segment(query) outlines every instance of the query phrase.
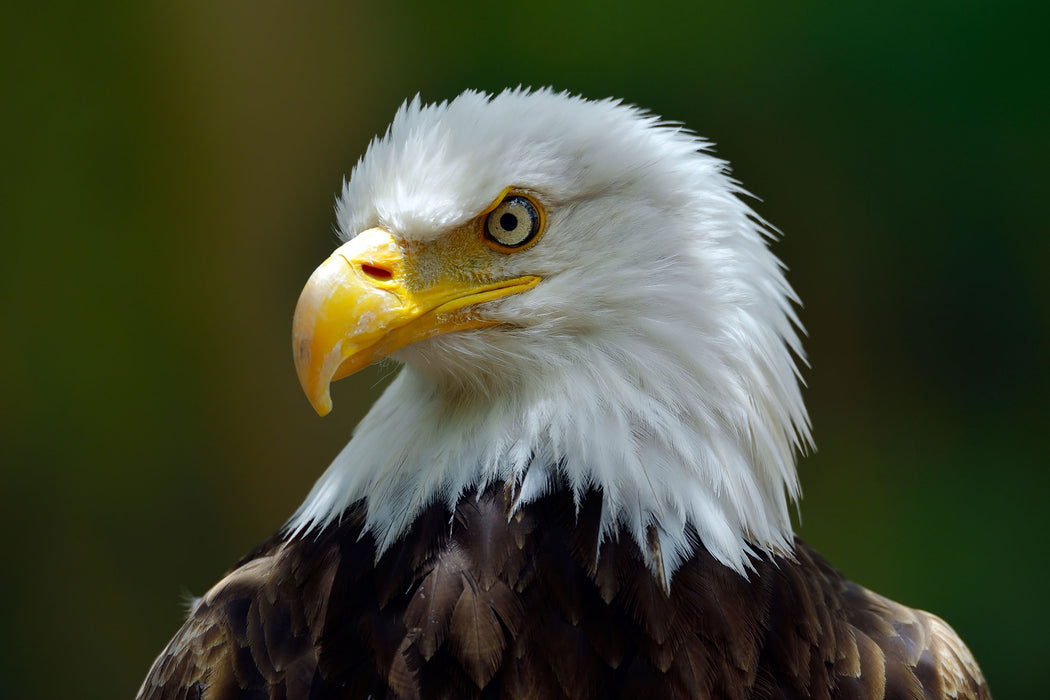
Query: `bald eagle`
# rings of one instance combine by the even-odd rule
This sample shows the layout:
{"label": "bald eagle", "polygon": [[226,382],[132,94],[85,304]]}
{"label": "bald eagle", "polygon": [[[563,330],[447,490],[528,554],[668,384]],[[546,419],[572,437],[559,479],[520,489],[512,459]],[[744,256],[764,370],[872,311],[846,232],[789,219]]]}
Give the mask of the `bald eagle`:
{"label": "bald eagle", "polygon": [[802,358],[795,296],[768,244],[772,231],[741,199],[743,192],[705,141],[678,126],[616,101],[518,89],[492,96],[471,91],[437,105],[407,102],[354,168],[336,207],[342,244],[309,278],[293,318],[293,356],[304,392],[321,416],[331,410],[330,382],[390,356],[403,366],[293,517],[194,604],[187,620],[154,663],[138,694],[142,698],[989,698],[988,688],[971,653],[948,625],[934,615],[902,606],[849,581],[793,535],[788,511],[799,495],[795,458],[812,443],[797,365]]}

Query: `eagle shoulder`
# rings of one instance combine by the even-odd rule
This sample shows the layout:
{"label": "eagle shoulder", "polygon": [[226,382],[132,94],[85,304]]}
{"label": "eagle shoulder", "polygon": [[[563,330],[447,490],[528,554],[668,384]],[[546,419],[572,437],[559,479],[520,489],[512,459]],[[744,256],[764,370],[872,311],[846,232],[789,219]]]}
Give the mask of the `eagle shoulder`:
{"label": "eagle shoulder", "polygon": [[142,700],[221,700],[237,698],[308,698],[318,664],[317,653],[333,571],[324,566],[324,553],[317,566],[305,571],[299,567],[294,546],[277,535],[239,563],[193,605],[185,622],[154,662],[136,697]]}
{"label": "eagle shoulder", "polygon": [[835,663],[836,677],[835,685],[842,697],[989,700],[991,696],[986,682],[974,657],[954,630],[936,615],[900,604],[847,579],[805,544],[798,541],[795,553],[802,564],[817,574],[810,579],[828,591],[827,598],[835,604],[842,623],[834,634],[836,654]]}

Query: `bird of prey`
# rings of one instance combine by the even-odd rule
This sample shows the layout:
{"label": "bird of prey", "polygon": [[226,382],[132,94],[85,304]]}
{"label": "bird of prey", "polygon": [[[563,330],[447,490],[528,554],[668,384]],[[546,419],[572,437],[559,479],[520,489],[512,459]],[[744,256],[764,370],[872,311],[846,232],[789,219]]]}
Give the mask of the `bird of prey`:
{"label": "bird of prey", "polygon": [[309,277],[293,319],[293,356],[305,394],[321,416],[331,410],[330,383],[387,356],[403,366],[291,519],[193,604],[187,620],[155,661],[139,692],[139,698],[914,698],[989,698],[987,685],[969,649],[942,619],[881,597],[848,580],[793,534],[788,511],[800,493],[795,460],[812,442],[797,369],[803,358],[796,297],[768,245],[773,231],[749,208],[725,164],[692,132],[616,100],[592,101],[555,91],[514,89],[494,95],[468,92],[441,104],[406,103],[353,169],[336,206],[342,245]]}

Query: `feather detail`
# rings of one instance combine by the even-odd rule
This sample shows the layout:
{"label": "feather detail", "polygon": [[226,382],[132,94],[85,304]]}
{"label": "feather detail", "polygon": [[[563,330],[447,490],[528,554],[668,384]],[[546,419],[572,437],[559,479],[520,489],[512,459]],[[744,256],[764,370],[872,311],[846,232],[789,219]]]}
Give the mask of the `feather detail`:
{"label": "feather detail", "polygon": [[419,630],[415,642],[424,660],[429,661],[444,643],[454,609],[460,599],[464,589],[463,572],[466,562],[457,547],[436,563],[433,569],[422,581],[406,610],[405,621],[410,630]]}
{"label": "feather detail", "polygon": [[500,666],[507,641],[495,610],[501,609],[503,614],[516,622],[521,614],[515,607],[517,601],[505,585],[493,588],[487,591],[472,585],[465,585],[453,611],[449,633],[449,637],[453,652],[478,688],[484,688]]}

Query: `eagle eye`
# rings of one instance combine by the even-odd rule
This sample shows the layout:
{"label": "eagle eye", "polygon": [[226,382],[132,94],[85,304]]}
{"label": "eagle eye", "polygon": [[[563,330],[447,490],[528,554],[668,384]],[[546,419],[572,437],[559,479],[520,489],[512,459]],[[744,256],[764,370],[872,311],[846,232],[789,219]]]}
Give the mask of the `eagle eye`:
{"label": "eagle eye", "polygon": [[541,229],[541,218],[537,206],[527,197],[520,195],[510,195],[503,199],[485,218],[484,229],[485,238],[497,249],[507,252],[511,249],[519,249],[534,241]]}

